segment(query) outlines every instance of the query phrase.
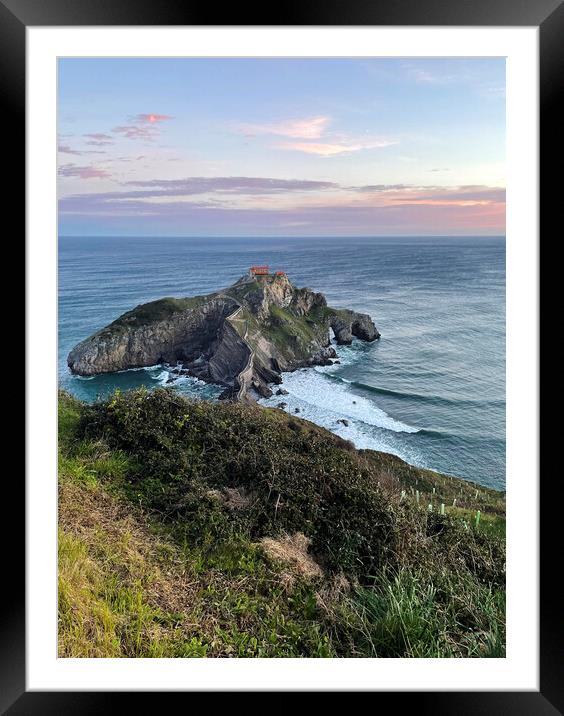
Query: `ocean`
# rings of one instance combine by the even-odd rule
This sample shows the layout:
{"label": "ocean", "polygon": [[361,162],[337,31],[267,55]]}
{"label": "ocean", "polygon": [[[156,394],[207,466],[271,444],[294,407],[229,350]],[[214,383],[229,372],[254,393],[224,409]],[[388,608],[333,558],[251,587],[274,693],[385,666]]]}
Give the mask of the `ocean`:
{"label": "ocean", "polygon": [[[283,386],[290,394],[260,401],[270,406],[285,401],[289,411],[323,426],[362,447],[396,454],[410,463],[505,490],[505,237],[275,238],[208,238],[60,237],[59,242],[59,380],[61,387],[89,402],[118,388],[165,385],[169,373],[161,366],[84,379],[70,374],[65,358],[74,345],[136,305],[162,297],[205,294],[232,284],[255,263],[286,271],[295,286],[307,286],[326,295],[329,305],[370,313],[381,333],[381,340],[368,344],[355,340],[351,346],[337,347],[340,364],[301,370],[283,376]],[[185,377],[174,383],[175,389],[196,398],[216,399],[222,389]]]}

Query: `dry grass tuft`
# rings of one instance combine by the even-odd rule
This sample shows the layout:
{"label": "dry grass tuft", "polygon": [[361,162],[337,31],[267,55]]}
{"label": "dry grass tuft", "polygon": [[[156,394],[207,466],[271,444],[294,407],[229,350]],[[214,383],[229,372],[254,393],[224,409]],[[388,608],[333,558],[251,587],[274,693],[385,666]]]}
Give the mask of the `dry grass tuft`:
{"label": "dry grass tuft", "polygon": [[315,595],[317,606],[328,615],[334,616],[336,606],[342,602],[343,598],[349,595],[353,586],[343,573],[336,573],[332,578],[325,581],[321,584]]}
{"label": "dry grass tuft", "polygon": [[253,497],[243,488],[226,487],[221,490],[215,489],[207,491],[208,496],[216,499],[227,507],[234,510],[239,510],[248,508],[253,503]]}
{"label": "dry grass tuft", "polygon": [[292,535],[286,535],[278,539],[268,538],[263,538],[260,543],[265,551],[270,557],[283,563],[289,566],[294,574],[308,578],[313,578],[322,576],[323,572],[320,566],[308,553],[311,540],[302,533],[298,532]]}

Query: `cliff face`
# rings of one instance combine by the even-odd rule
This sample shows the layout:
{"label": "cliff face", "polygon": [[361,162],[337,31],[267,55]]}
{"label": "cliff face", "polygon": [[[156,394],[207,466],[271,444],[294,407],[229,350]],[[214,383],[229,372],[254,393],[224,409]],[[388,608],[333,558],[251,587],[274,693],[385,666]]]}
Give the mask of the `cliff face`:
{"label": "cliff face", "polygon": [[325,297],[306,288],[297,289],[284,274],[254,278],[244,277],[228,289],[208,296],[184,299],[165,299],[138,306],[76,346],[68,355],[68,365],[73,373],[86,376],[164,363],[176,365],[178,370],[226,387],[225,395],[241,401],[271,394],[267,384],[281,382],[280,373],[305,366],[326,363],[336,355],[330,340],[331,328],[338,344],[350,343],[353,335],[368,342],[377,339],[380,335],[369,315],[328,307]]}
{"label": "cliff face", "polygon": [[[86,376],[138,367],[146,367],[164,362],[174,364],[178,362],[193,361],[209,350],[227,316],[238,307],[234,299],[210,297],[210,300],[187,307],[178,306],[178,311],[171,306],[169,314],[155,317],[143,316],[135,309],[76,346],[68,356],[68,365],[74,373]],[[146,304],[138,309],[143,309],[153,304]]]}

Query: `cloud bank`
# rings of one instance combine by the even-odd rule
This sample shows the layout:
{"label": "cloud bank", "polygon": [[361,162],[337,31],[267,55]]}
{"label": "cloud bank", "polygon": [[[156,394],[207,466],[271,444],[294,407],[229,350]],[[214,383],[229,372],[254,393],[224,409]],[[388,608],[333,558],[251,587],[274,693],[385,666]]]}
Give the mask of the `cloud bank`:
{"label": "cloud bank", "polygon": [[[374,234],[390,232],[467,233],[472,230],[493,233],[503,233],[505,213],[505,192],[504,188],[471,185],[449,187],[384,184],[345,186],[335,182],[261,177],[188,177],[175,180],[162,179],[124,182],[121,190],[101,193],[76,194],[60,199],[59,209],[62,219],[91,221],[98,217],[108,225],[135,225],[135,219],[142,219],[144,230],[154,226],[175,227],[181,233],[254,234],[260,230],[282,235],[286,232],[339,234],[356,233]],[[66,164],[66,174],[88,178],[101,176],[95,169]]]}

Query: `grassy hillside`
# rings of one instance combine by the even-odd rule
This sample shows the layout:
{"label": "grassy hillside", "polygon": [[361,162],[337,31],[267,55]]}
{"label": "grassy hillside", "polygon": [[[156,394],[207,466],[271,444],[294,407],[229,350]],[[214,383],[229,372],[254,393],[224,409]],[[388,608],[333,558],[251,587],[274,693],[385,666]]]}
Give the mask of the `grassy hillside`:
{"label": "grassy hillside", "polygon": [[140,305],[122,315],[110,324],[100,331],[100,335],[112,335],[118,333],[124,333],[133,328],[144,326],[171,318],[174,314],[200,306],[205,302],[207,296],[194,296],[196,297],[179,298],[167,297]]}
{"label": "grassy hillside", "polygon": [[60,656],[212,656],[397,657],[504,656],[504,495],[428,471],[412,468],[393,456],[361,450],[319,427],[276,410],[230,403],[190,402],[170,390],[140,391],[114,395],[108,400],[88,407],[61,393],[59,408],[60,465],[59,648]]}

